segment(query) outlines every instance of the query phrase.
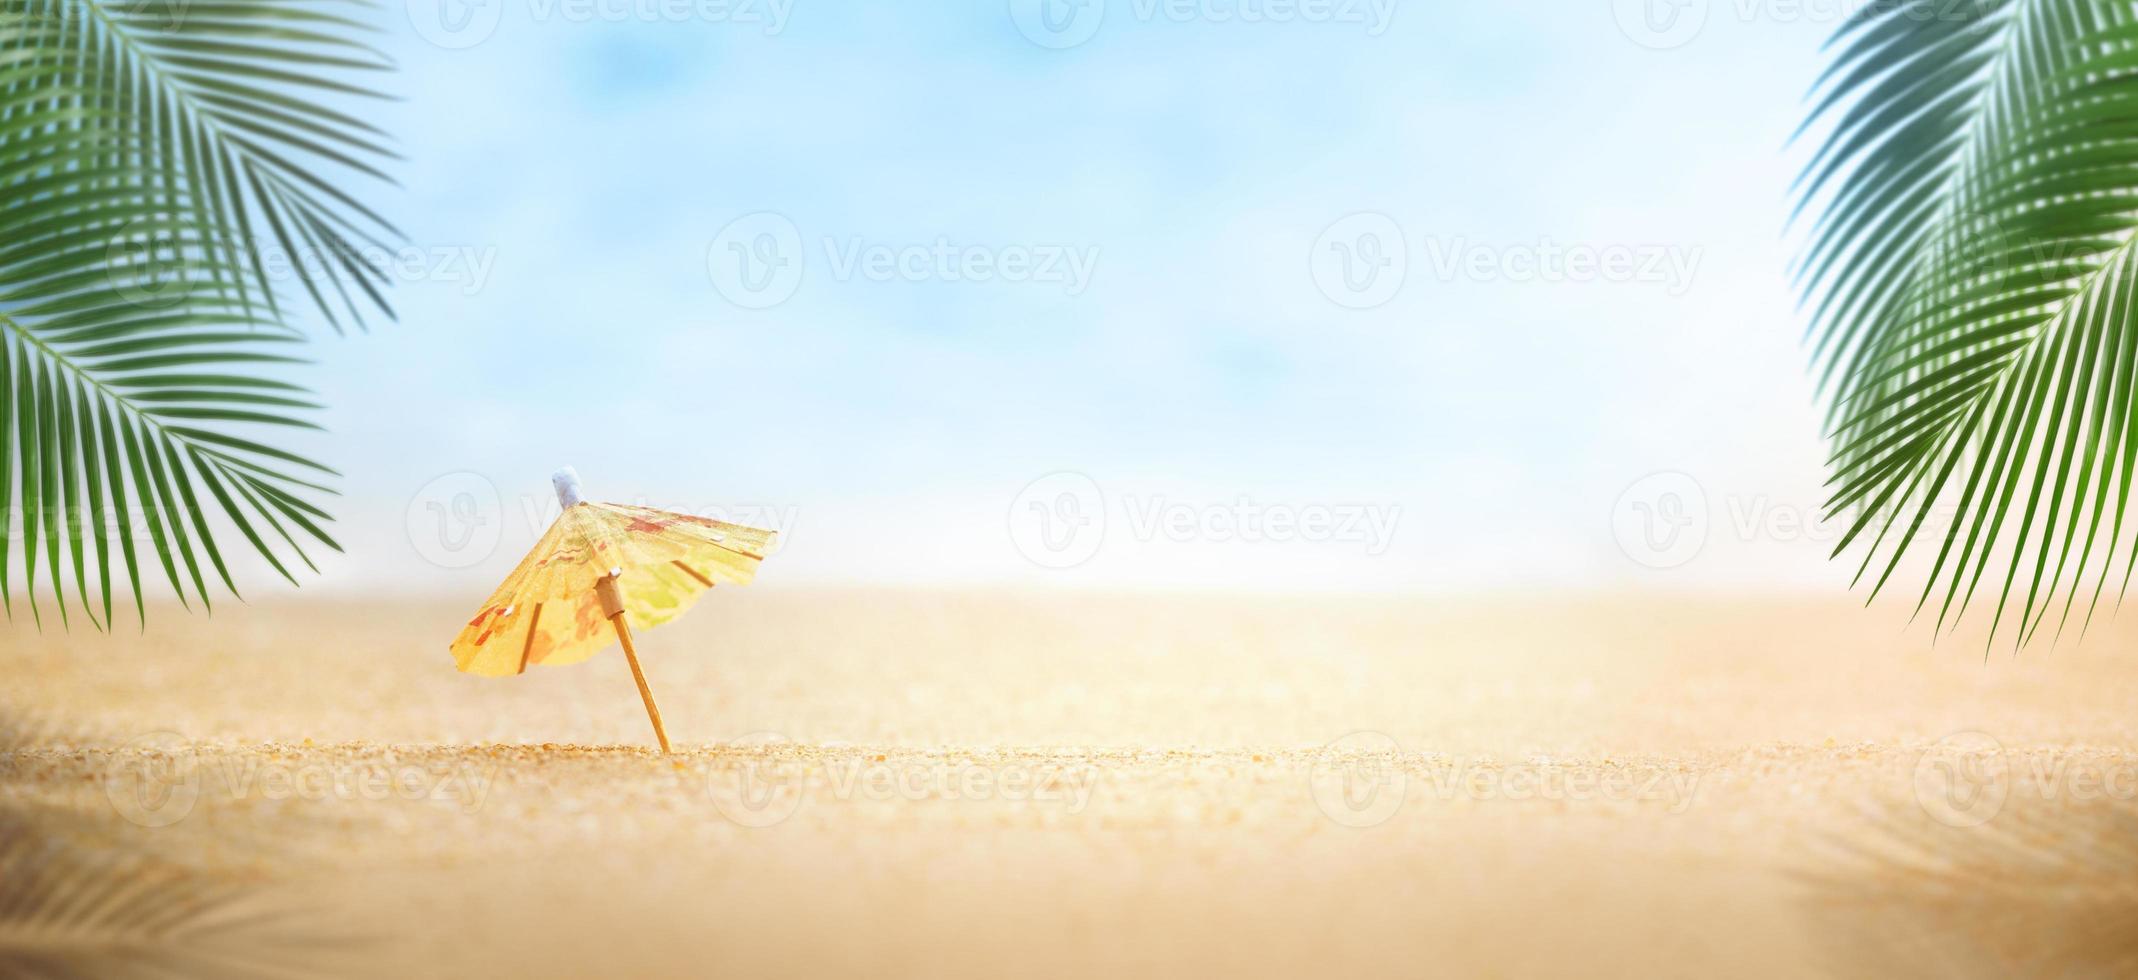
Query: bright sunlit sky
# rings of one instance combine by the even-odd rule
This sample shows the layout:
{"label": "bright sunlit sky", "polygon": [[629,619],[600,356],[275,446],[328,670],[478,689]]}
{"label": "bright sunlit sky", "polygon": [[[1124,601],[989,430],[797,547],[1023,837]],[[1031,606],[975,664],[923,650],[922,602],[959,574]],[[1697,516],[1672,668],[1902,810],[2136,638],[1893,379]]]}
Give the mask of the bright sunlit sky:
{"label": "bright sunlit sky", "polygon": [[[1223,16],[1295,7],[1121,0],[1054,2],[660,4],[655,0],[394,0],[378,11],[404,100],[377,114],[405,151],[401,186],[359,192],[399,222],[423,260],[398,276],[398,322],[320,345],[313,382],[332,405],[317,452],[347,474],[337,512],[348,551],[306,588],[484,594],[551,517],[549,471],[575,463],[591,495],[780,526],[789,537],[760,580],[1427,591],[1506,587],[1845,588],[1847,569],[1824,562],[1827,536],[1790,525],[1817,504],[1823,463],[1788,268],[1787,186],[1806,149],[1787,147],[1837,10],[1736,0],[1655,4],[1671,33],[1643,33],[1639,2],[1301,4],[1290,22]],[[1637,561],[1623,545],[1629,515],[1684,515],[1681,477],[1706,501],[1705,541]],[[1236,530],[1242,504],[1316,524],[1316,531]],[[978,283],[960,273],[975,262],[1005,270]]]}

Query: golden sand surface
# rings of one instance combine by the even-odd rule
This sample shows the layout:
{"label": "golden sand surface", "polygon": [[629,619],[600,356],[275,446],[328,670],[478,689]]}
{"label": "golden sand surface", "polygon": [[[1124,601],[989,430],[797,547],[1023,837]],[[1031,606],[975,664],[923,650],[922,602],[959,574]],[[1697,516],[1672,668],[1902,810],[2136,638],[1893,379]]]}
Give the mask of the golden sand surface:
{"label": "golden sand surface", "polygon": [[678,754],[660,757],[622,656],[496,680],[456,674],[445,652],[468,603],[310,601],[219,605],[212,618],[153,608],[149,629],[36,631],[21,611],[0,636],[9,742],[0,743],[0,804],[72,846],[147,854],[174,872],[241,884],[330,940],[303,960],[332,974],[433,976],[1391,976],[1947,974],[1954,964],[2016,969],[2050,940],[2002,915],[1966,857],[2067,838],[2097,866],[2099,840],[2138,796],[2138,680],[2131,624],[2098,624],[2085,642],[1990,653],[1966,634],[1933,646],[1897,612],[1836,602],[1630,596],[1509,599],[1275,598],[755,588],[717,591],[684,621],[641,637],[641,652]]}

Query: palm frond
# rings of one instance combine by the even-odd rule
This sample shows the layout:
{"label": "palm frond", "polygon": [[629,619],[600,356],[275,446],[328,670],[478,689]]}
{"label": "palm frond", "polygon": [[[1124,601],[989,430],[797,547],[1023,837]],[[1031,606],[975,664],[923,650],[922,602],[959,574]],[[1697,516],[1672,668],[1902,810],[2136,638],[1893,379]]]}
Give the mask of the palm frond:
{"label": "palm frond", "polygon": [[1994,597],[1990,642],[2009,624],[2015,645],[2027,643],[2048,620],[2089,622],[2111,578],[2126,584],[2138,544],[2124,540],[2125,514],[2138,446],[2129,422],[2138,363],[2138,299],[2131,287],[2138,216],[2138,41],[2129,0],[1904,0],[1873,5],[1841,29],[1824,96],[1812,113],[1833,127],[1801,182],[1800,209],[1824,204],[1799,270],[1813,318],[1814,356],[1830,401],[1831,513],[1847,525],[1835,555],[1863,543],[1859,580],[1873,573],[1874,598],[1913,549],[1936,550],[1916,610],[1936,607],[1939,630],[1957,622],[1978,595]]}
{"label": "palm frond", "polygon": [[282,292],[300,288],[338,333],[347,321],[361,328],[366,306],[392,316],[382,292],[388,280],[379,257],[400,234],[388,220],[342,188],[348,178],[392,182],[381,165],[398,158],[384,132],[350,112],[348,106],[384,98],[355,79],[391,69],[390,59],[362,38],[376,30],[348,13],[368,5],[360,0],[197,2],[193,0],[5,0],[23,34],[0,78],[24,103],[0,110],[0,119],[76,118],[99,130],[110,158],[103,162],[129,172],[103,190],[120,197],[148,194],[168,206],[165,219],[136,229],[156,240],[200,250],[248,309],[256,302],[279,315]]}
{"label": "palm frond", "polygon": [[[0,510],[19,522],[20,534],[0,534],[0,599],[13,614],[13,567],[19,563],[32,616],[43,622],[35,591],[42,573],[64,624],[69,584],[93,624],[111,622],[115,573],[124,574],[143,620],[141,565],[154,562],[180,598],[209,603],[209,576],[237,591],[210,515],[234,530],[278,572],[294,581],[279,550],[310,566],[300,539],[338,548],[321,526],[329,518],[309,497],[327,491],[315,481],[333,470],[262,440],[259,431],[315,427],[305,389],[270,373],[302,362],[275,274],[285,264],[330,323],[363,322],[352,287],[382,311],[385,276],[361,256],[399,233],[337,184],[347,174],[384,178],[376,163],[391,156],[376,129],[326,103],[371,96],[340,77],[387,67],[337,2],[164,3],[160,0],[0,0],[0,280]],[[330,301],[316,279],[330,283],[339,302]],[[305,272],[307,255],[329,267]]]}

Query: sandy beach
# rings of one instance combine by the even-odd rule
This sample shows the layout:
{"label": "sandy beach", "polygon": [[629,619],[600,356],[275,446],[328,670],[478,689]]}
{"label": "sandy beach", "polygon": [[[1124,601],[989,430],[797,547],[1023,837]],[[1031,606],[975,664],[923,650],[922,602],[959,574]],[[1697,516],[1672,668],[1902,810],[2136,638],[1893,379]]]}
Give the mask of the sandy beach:
{"label": "sandy beach", "polygon": [[457,675],[443,650],[466,611],[444,603],[267,602],[200,617],[157,608],[151,632],[35,631],[21,612],[5,631],[7,743],[0,800],[38,835],[88,852],[133,854],[174,876],[226,884],[284,912],[285,961],[328,975],[1109,975],[1892,975],[1881,959],[1912,943],[2000,973],[2054,946],[2037,931],[2022,945],[1980,927],[1963,898],[1970,856],[2025,838],[2029,855],[2086,854],[2138,795],[2131,626],[2098,626],[2084,643],[1988,656],[1966,634],[1933,646],[1896,611],[1837,602],[1595,597],[1530,600],[1281,599],[761,589],[713,594],[691,618],[642,638],[646,667],[679,753],[660,757],[621,656],[499,680]]}

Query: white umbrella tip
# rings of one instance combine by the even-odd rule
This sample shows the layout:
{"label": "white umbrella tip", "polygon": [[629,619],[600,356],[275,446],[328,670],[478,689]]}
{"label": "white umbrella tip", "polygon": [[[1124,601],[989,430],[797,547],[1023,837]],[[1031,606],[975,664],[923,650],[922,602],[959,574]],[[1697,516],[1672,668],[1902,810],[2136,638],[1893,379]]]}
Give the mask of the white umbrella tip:
{"label": "white umbrella tip", "polygon": [[557,470],[552,476],[552,482],[562,508],[568,509],[583,502],[579,478],[574,467],[566,466]]}

